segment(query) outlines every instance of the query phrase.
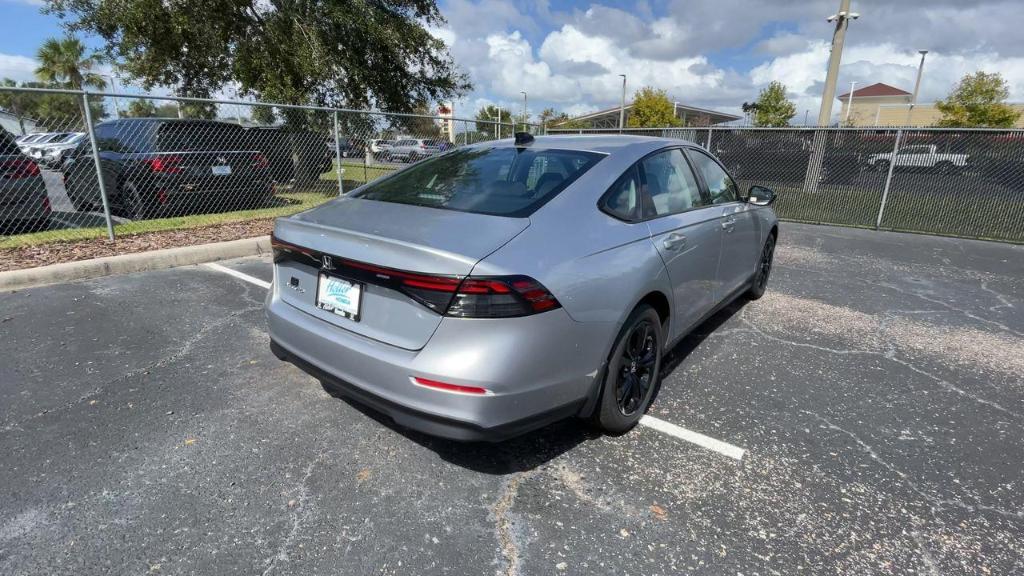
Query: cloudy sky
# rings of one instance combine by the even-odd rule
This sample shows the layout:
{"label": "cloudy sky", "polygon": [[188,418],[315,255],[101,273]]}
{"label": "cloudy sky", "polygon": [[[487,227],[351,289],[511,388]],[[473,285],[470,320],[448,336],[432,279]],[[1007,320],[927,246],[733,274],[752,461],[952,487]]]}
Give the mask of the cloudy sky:
{"label": "cloudy sky", "polygon": [[[839,0],[629,0],[618,2],[531,0],[439,0],[448,25],[433,32],[447,42],[458,65],[470,75],[476,89],[456,105],[456,115],[470,115],[480,104],[497,103],[520,109],[524,89],[528,94],[532,114],[547,106],[577,114],[617,104],[621,88],[619,74],[627,73],[630,92],[646,84],[666,89],[672,98],[688,104],[735,112],[771,80],[784,81],[799,110],[797,121],[802,123],[804,110],[816,117],[832,31],[825,18],[837,10]],[[1002,73],[1011,84],[1011,100],[1024,102],[1024,45],[1017,29],[1024,16],[1024,4],[1019,0],[853,0],[853,9],[862,16],[850,25],[839,81],[840,94],[855,80],[859,86],[881,81],[911,91],[921,48],[929,50],[921,96],[923,102],[943,97],[963,74],[979,70]],[[38,14],[38,5],[30,0],[0,0],[0,76],[28,79],[34,66],[32,54],[45,37],[61,33],[56,19]]]}

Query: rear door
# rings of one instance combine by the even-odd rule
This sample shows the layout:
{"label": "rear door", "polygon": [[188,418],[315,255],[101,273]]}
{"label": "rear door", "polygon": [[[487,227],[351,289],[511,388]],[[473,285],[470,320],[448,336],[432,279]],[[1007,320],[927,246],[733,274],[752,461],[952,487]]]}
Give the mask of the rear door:
{"label": "rear door", "polygon": [[721,232],[721,254],[718,269],[718,289],[716,300],[725,298],[749,280],[753,274],[756,260],[760,253],[760,230],[751,205],[741,200],[738,187],[719,162],[702,150],[691,148],[688,153],[704,184],[711,206],[708,211],[714,216]]}
{"label": "rear door", "polygon": [[650,155],[639,163],[643,209],[654,244],[666,266],[674,291],[673,337],[681,335],[711,310],[715,303],[715,284],[721,246],[721,233],[716,212],[709,207],[707,200],[702,194],[697,180],[681,149],[670,149]]}

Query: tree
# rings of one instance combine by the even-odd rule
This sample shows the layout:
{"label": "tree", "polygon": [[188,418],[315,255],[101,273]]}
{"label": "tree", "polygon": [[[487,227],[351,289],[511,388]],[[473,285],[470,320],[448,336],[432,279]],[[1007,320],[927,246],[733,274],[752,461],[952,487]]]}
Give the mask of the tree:
{"label": "tree", "polygon": [[277,116],[273,107],[267,106],[254,106],[252,109],[251,116],[253,121],[263,125],[274,125],[277,121]]}
{"label": "tree", "polygon": [[145,118],[174,118],[178,117],[178,108],[175,102],[164,102],[159,105],[148,99],[134,99],[129,102],[126,110],[121,114],[126,117]]}
{"label": "tree", "polygon": [[[176,87],[179,96],[206,97],[235,81],[241,94],[276,102],[408,112],[431,102],[451,99],[471,88],[466,76],[457,70],[443,41],[432,35],[427,28],[445,24],[434,0],[376,0],[372,2],[340,2],[333,0],[298,0],[292,1],[236,0],[229,2],[156,2],[149,0],[46,0],[44,11],[66,20],[68,29],[96,34],[106,42],[105,52],[131,80],[146,89],[159,85]],[[307,116],[282,109],[286,121],[303,121]]]}
{"label": "tree", "polygon": [[102,57],[96,53],[86,54],[86,49],[83,43],[75,37],[69,36],[62,39],[48,38],[37,51],[37,58],[40,64],[35,71],[36,76],[45,83],[64,86],[78,91],[89,86],[101,90],[105,88],[106,84],[101,75],[93,71],[94,67],[101,63]]}
{"label": "tree", "polygon": [[753,112],[753,125],[760,127],[784,127],[789,126],[790,121],[796,114],[796,108],[793,102],[788,99],[786,95],[787,90],[785,85],[777,81],[772,81],[766,88],[762,89],[757,100],[754,104],[745,107],[744,112]]}
{"label": "tree", "polygon": [[1008,128],[1014,126],[1021,113],[1005,103],[1010,94],[1007,83],[1000,73],[978,72],[964,76],[945,100],[937,101],[935,106],[943,115],[938,125],[944,127],[977,127]]}
{"label": "tree", "polygon": [[634,96],[633,104],[628,116],[627,125],[631,127],[673,127],[680,126],[682,122],[676,117],[674,103],[669,99],[665,90],[659,90],[648,86],[640,89]]}
{"label": "tree", "polygon": [[512,120],[513,115],[511,111],[505,108],[489,104],[478,109],[474,117],[477,121],[475,127],[477,132],[493,137],[497,133],[496,122],[500,122],[501,126],[501,131],[503,135],[512,135]]}
{"label": "tree", "polygon": [[[82,112],[82,101],[79,96],[64,94],[4,91],[0,93],[0,107],[15,115],[19,122],[19,128],[23,133],[27,127],[26,119],[31,119],[40,130],[64,131],[69,130],[79,131],[84,129],[84,118]],[[90,104],[90,112],[95,122],[108,116],[102,103],[94,99]],[[22,82],[19,87],[27,88],[54,88],[53,84],[41,82]],[[8,87],[18,87],[18,83],[8,78],[2,79],[2,85]]]}

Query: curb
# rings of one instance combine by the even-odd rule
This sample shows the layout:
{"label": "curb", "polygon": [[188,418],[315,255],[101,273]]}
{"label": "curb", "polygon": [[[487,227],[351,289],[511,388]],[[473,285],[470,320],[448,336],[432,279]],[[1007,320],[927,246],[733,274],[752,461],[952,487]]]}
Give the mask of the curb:
{"label": "curb", "polygon": [[262,236],[238,240],[157,250],[55,264],[29,269],[0,272],[0,292],[4,292],[92,278],[177,267],[215,261],[271,253],[270,236]]}

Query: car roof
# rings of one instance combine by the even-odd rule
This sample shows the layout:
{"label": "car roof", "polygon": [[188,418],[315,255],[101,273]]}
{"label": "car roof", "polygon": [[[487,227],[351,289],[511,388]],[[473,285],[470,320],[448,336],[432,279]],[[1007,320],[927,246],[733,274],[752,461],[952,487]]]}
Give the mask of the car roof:
{"label": "car roof", "polygon": [[[627,151],[642,154],[672,145],[695,145],[690,141],[672,138],[616,134],[565,134],[556,135],[535,136],[533,142],[527,145],[529,147],[568,150],[591,151],[610,154]],[[470,147],[484,148],[497,147],[515,147],[515,140],[511,138],[474,144]]]}

